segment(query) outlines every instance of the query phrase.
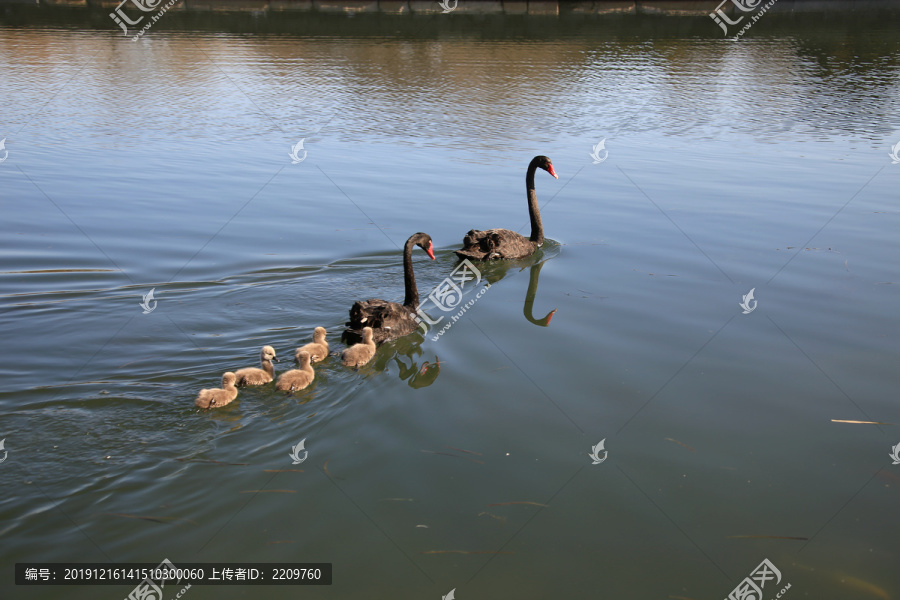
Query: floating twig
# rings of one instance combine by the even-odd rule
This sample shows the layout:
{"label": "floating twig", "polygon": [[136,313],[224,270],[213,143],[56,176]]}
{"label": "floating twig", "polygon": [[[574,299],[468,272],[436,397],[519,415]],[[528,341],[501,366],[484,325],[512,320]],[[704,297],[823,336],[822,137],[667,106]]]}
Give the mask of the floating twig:
{"label": "floating twig", "polygon": [[145,520],[158,523],[165,524],[181,521],[188,522],[197,525],[196,521],[181,518],[173,517],[142,516],[122,513],[101,513],[99,514],[135,519]]}
{"label": "floating twig", "polygon": [[221,465],[236,466],[247,466],[251,463],[231,463],[210,459],[188,458],[177,458],[174,460],[181,462],[200,462],[217,464]]}
{"label": "floating twig", "polygon": [[762,535],[734,535],[732,536],[726,536],[726,539],[779,539],[790,540],[805,541],[810,538],[804,537],[784,536]]}
{"label": "floating twig", "polygon": [[480,517],[486,515],[496,520],[500,520],[503,525],[506,521],[506,517],[502,517],[491,513],[486,511],[483,511],[476,516]]}
{"label": "floating twig", "polygon": [[667,441],[673,442],[693,452],[696,452],[696,450],[689,446],[675,439],[671,438],[663,438]]}
{"label": "floating twig", "polygon": [[454,447],[449,446],[445,446],[445,448],[455,450],[466,453],[473,454],[480,456],[484,455],[483,454],[478,452],[470,451]]}
{"label": "floating twig", "polygon": [[494,551],[471,551],[449,550],[434,550],[430,551],[423,551],[422,554],[502,554],[509,555],[513,554],[512,552]]}

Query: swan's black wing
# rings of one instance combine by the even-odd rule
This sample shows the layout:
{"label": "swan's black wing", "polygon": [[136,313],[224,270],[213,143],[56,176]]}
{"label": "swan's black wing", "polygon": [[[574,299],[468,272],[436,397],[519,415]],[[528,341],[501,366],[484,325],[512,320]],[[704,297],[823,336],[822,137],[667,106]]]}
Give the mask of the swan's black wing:
{"label": "swan's black wing", "polygon": [[463,249],[455,251],[455,254],[461,258],[475,260],[514,259],[522,258],[533,254],[537,247],[530,239],[508,229],[492,229],[488,230],[470,230],[463,239]]}
{"label": "swan's black wing", "polygon": [[347,343],[360,343],[362,339],[362,329],[367,326],[373,328],[373,339],[376,344],[410,334],[418,328],[418,323],[414,317],[414,313],[403,305],[396,302],[390,302],[380,299],[372,299],[364,301],[357,301],[350,309],[350,321],[346,322],[347,328],[343,337]]}

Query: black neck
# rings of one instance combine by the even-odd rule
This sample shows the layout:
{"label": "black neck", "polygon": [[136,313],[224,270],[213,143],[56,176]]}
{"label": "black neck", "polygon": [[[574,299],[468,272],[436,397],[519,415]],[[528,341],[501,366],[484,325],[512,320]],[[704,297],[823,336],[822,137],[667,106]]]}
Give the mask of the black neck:
{"label": "black neck", "polygon": [[539,279],[540,272],[544,263],[542,262],[531,266],[529,284],[527,289],[523,312],[525,318],[530,322],[536,325],[545,327],[549,325],[550,320],[556,311],[556,309],[549,312],[546,316],[541,319],[536,319],[533,315],[533,310]]}
{"label": "black neck", "polygon": [[415,244],[414,239],[410,238],[406,243],[404,247],[403,257],[404,275],[405,293],[404,306],[414,310],[418,307],[419,299],[415,278],[412,265],[412,250]]}
{"label": "black neck", "polygon": [[543,244],[544,238],[543,229],[535,190],[534,177],[537,166],[537,159],[533,159],[529,165],[526,176],[526,188],[531,226],[531,234],[529,239],[539,245]]}

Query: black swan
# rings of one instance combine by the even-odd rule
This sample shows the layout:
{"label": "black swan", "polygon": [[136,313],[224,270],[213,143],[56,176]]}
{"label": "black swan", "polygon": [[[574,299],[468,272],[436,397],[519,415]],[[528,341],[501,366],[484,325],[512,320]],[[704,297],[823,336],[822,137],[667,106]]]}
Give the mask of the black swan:
{"label": "black swan", "polygon": [[549,158],[545,156],[535,156],[529,164],[526,175],[526,188],[531,227],[531,236],[527,238],[513,231],[506,229],[470,230],[463,239],[463,249],[455,251],[456,255],[464,259],[484,260],[499,259],[518,259],[532,254],[545,241],[535,189],[534,175],[538,166],[558,180],[558,177]]}
{"label": "black swan", "polygon": [[430,236],[421,232],[413,235],[406,241],[403,252],[405,295],[404,304],[378,299],[371,299],[354,303],[349,312],[350,320],[347,324],[347,337],[351,340],[359,340],[363,327],[372,327],[373,336],[376,343],[410,334],[417,329],[419,325],[415,317],[419,302],[412,263],[412,249],[414,245],[421,247],[434,261],[433,244]]}

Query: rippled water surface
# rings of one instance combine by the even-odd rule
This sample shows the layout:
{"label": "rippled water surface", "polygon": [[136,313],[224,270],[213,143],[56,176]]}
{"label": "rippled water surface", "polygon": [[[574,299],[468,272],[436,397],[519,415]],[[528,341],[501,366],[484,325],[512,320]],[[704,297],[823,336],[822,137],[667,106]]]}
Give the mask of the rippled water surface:
{"label": "rippled water surface", "polygon": [[[888,155],[900,139],[900,18],[893,12],[771,13],[738,42],[726,40],[707,16],[514,17],[173,13],[136,43],[121,35],[102,12],[60,17],[8,6],[0,19],[1,134],[8,155],[0,165],[0,332],[0,435],[8,455],[0,467],[0,555],[4,598],[122,598],[130,587],[14,587],[15,562],[333,562],[331,587],[191,587],[187,598],[439,598],[454,589],[457,598],[725,598],[765,557],[778,567],[786,598],[900,598],[896,520],[900,471],[888,455],[900,440],[898,395],[900,168]],[[380,347],[374,361],[356,372],[328,358],[309,389],[288,397],[268,386],[243,390],[233,405],[203,412],[192,405],[199,388],[218,386],[222,372],[256,364],[261,345],[272,344],[288,369],[294,349],[324,325],[335,350],[348,309],[357,298],[403,299],[400,247],[417,230],[435,239],[436,261],[414,250],[415,275],[423,298],[454,270],[461,238],[469,228],[507,227],[528,233],[523,171],[536,154],[551,156],[560,180],[538,171],[536,185],[548,241],[536,256],[510,264],[482,265],[481,280],[462,289],[471,306],[444,334],[414,335]],[[291,448],[305,438],[308,460],[292,465]],[[588,454],[603,439],[607,459],[595,465]],[[152,288],[157,307],[146,315],[139,303]]]}

